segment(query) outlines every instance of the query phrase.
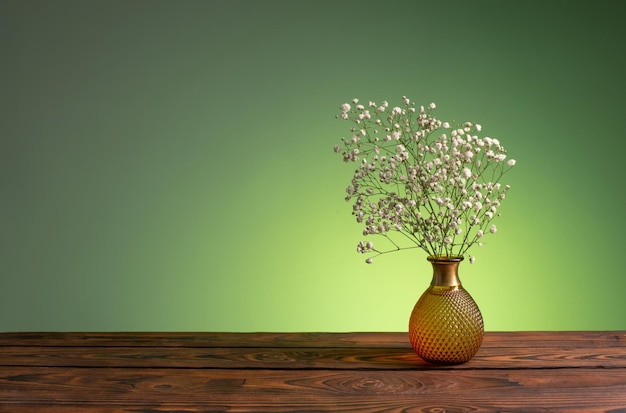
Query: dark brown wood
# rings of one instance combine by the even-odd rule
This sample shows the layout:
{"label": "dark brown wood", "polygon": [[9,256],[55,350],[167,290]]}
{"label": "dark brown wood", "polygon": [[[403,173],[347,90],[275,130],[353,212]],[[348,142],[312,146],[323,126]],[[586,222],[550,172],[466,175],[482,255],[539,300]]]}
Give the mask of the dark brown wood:
{"label": "dark brown wood", "polygon": [[433,366],[420,359],[412,352],[405,333],[0,333],[0,412],[22,413],[31,412],[57,413],[160,412],[324,412],[590,412],[626,413],[626,331],[601,332],[488,332],[475,359],[460,366]]}
{"label": "dark brown wood", "polygon": [[[39,346],[86,347],[95,346],[118,347],[276,347],[286,348],[291,347],[327,347],[410,348],[407,333],[393,332],[323,333],[205,333],[170,332],[156,333],[152,332],[124,333],[108,332],[100,333],[53,332],[0,332],[0,346]],[[562,331],[556,332],[542,331],[526,332],[489,332],[485,334],[482,347],[544,347],[546,343],[553,342],[559,346],[584,347],[594,347],[598,345],[623,347],[626,342],[626,331]]]}

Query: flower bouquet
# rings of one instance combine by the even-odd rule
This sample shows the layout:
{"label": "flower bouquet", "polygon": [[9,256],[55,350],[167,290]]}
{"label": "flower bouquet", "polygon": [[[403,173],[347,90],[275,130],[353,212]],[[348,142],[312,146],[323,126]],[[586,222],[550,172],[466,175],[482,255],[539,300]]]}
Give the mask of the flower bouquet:
{"label": "flower bouquet", "polygon": [[496,233],[497,228],[491,221],[499,215],[498,210],[510,187],[499,182],[504,173],[516,164],[514,159],[507,159],[506,151],[498,139],[478,136],[482,129],[480,123],[466,122],[455,126],[448,122],[443,122],[434,116],[435,104],[418,107],[404,96],[402,105],[392,107],[385,101],[379,105],[371,101],[365,106],[356,99],[340,106],[341,112],[337,117],[351,123],[350,136],[342,138],[342,144],[334,146],[334,151],[342,155],[343,161],[357,164],[351,183],[347,188],[346,201],[353,201],[353,214],[358,222],[364,224],[363,236],[380,235],[390,243],[386,249],[375,247],[372,241],[360,241],[356,251],[369,255],[365,262],[372,263],[375,256],[410,248],[420,248],[432,256],[463,256],[474,243],[482,246],[483,235]]}

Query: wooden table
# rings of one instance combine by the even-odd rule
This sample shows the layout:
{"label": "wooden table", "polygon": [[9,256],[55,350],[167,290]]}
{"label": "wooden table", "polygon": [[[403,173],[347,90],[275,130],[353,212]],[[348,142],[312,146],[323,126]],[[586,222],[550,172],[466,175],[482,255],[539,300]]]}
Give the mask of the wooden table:
{"label": "wooden table", "polygon": [[440,367],[427,364],[414,355],[405,333],[33,333],[0,333],[0,412],[21,413],[44,412],[131,412],[135,413],[248,412],[446,412],[612,412],[626,412],[626,331],[608,332],[488,332],[476,357],[464,365]]}

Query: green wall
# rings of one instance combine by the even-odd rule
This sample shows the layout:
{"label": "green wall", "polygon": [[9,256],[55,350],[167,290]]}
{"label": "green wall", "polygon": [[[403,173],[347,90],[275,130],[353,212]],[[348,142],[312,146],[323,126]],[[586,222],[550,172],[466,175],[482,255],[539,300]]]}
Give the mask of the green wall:
{"label": "green wall", "polygon": [[367,266],[355,249],[362,233],[343,198],[352,172],[331,149],[346,132],[346,124],[335,119],[340,103],[353,99],[395,102],[404,94],[423,104],[436,102],[441,119],[481,122],[485,135],[498,137],[518,164],[503,181],[512,185],[497,222],[499,231],[483,248],[471,250],[478,262],[461,266],[460,278],[482,308],[487,330],[581,330],[626,329],[626,275],[623,270],[625,193],[623,173],[626,146],[625,99],[625,2],[615,1],[263,1],[58,1],[0,0],[0,330],[387,331],[405,331],[411,308],[430,281],[431,269],[424,253],[414,251],[388,255]]}

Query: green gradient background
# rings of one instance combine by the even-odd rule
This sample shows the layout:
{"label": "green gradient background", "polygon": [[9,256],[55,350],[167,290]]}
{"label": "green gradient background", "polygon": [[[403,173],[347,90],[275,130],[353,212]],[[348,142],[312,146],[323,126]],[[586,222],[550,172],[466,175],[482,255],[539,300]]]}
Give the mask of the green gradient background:
{"label": "green gradient background", "polygon": [[443,120],[473,120],[483,124],[485,134],[499,138],[518,164],[504,181],[513,185],[497,223],[499,230],[482,249],[472,250],[478,262],[461,266],[461,279],[482,308],[487,330],[527,330],[626,329],[626,277],[623,270],[625,193],[624,186],[626,68],[624,2],[524,1],[12,1],[0,0],[0,158],[0,330],[404,331],[414,303],[430,281],[431,269],[422,252],[405,252],[381,258],[369,267],[355,250],[361,232],[343,198],[352,172],[332,151],[348,125],[334,119],[340,104],[352,98],[395,102],[404,94],[423,104],[436,102]]}

